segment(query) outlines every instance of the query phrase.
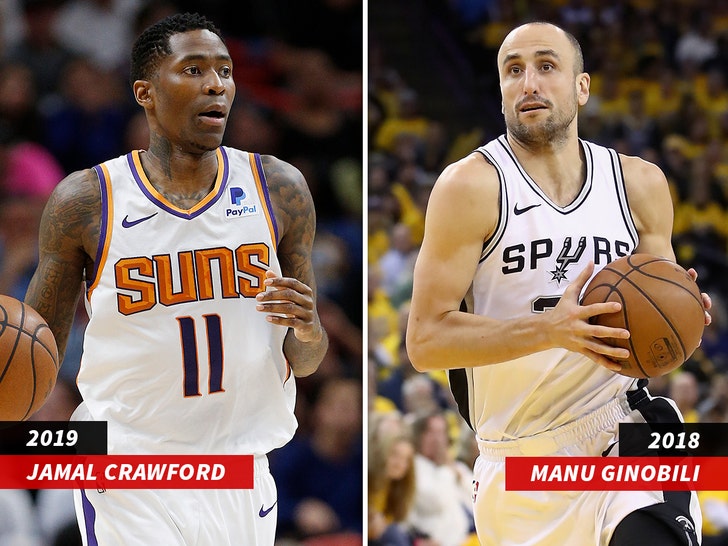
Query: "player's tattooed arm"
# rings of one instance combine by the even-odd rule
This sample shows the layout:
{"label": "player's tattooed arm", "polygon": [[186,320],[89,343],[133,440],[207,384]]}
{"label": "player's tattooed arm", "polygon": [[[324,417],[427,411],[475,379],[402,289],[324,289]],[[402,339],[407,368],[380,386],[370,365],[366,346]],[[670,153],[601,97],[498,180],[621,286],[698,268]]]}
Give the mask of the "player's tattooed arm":
{"label": "player's tattooed arm", "polygon": [[59,183],[46,204],[41,221],[39,233],[39,262],[25,297],[25,302],[39,312],[48,323],[56,339],[59,352],[59,361],[62,361],[80,295],[83,287],[84,271],[93,272],[93,262],[90,256],[94,254],[98,244],[100,213],[100,194],[98,178],[94,170],[85,170],[72,173]]}
{"label": "player's tattooed arm", "polygon": [[261,156],[278,228],[278,245],[277,254],[281,267],[282,278],[270,273],[266,281],[268,290],[258,295],[258,310],[268,313],[267,320],[290,328],[284,343],[284,352],[296,376],[305,376],[315,372],[328,349],[327,335],[320,322],[316,307],[316,286],[311,258],[316,225],[316,218],[313,200],[306,182],[300,171],[291,165],[272,156]]}

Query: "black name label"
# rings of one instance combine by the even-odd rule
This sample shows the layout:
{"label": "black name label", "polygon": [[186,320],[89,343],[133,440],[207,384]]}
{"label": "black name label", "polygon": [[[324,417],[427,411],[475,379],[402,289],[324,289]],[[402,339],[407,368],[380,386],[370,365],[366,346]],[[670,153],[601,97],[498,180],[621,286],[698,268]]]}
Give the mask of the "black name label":
{"label": "black name label", "polygon": [[710,456],[723,457],[728,456],[728,423],[662,423],[658,424],[640,423],[619,423],[619,456],[682,456],[689,455],[699,457],[706,457]]}
{"label": "black name label", "polygon": [[76,422],[52,421],[34,421],[14,422],[0,421],[0,455],[45,454],[74,455],[107,455],[107,423],[103,421],[80,421]]}

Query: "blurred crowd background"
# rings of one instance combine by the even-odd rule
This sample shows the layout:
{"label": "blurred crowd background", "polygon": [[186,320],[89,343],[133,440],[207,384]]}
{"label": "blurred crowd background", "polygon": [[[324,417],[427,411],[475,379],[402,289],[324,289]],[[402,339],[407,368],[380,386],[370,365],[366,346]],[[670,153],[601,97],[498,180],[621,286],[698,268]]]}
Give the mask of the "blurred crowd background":
{"label": "blurred crowd background", "polygon": [[[728,2],[721,0],[433,0],[368,1],[368,234],[367,238],[368,308],[368,524],[370,544],[385,546],[476,546],[470,509],[472,465],[478,452],[472,433],[458,416],[444,373],[419,374],[410,366],[404,344],[413,266],[423,234],[424,215],[431,187],[444,166],[504,132],[496,58],[502,40],[513,27],[533,19],[557,23],[580,39],[591,82],[591,97],[579,115],[581,137],[657,163],[669,179],[674,205],[674,245],[679,264],[698,270],[700,286],[713,297],[713,324],[706,329],[701,348],[677,372],[649,382],[652,394],[672,396],[688,422],[728,422],[728,323],[725,316],[728,287]],[[704,515],[704,545],[728,544],[728,492],[700,492]]]}
{"label": "blurred crowd background", "polygon": [[[301,425],[293,442],[270,455],[271,468],[279,486],[279,545],[289,545],[362,544],[363,482],[362,470],[363,254],[362,201],[363,189],[363,33],[361,0],[204,0],[0,0],[0,292],[22,300],[37,260],[37,229],[43,207],[54,186],[66,175],[148,145],[148,133],[142,109],[134,102],[127,76],[131,44],[140,31],[169,13],[193,10],[208,16],[222,30],[233,58],[237,95],[228,123],[224,144],[249,151],[275,155],[300,168],[309,184],[317,211],[318,228],[312,256],[318,284],[321,319],[330,336],[330,349],[318,373],[298,381],[297,416]],[[28,491],[0,490],[0,544],[7,546],[72,546],[81,545],[69,491]],[[66,420],[79,401],[74,379],[79,366],[86,315],[80,305],[57,387],[35,419]]]}
{"label": "blurred crowd background", "polygon": [[[580,114],[581,137],[660,164],[670,183],[675,207],[674,244],[680,265],[698,269],[701,288],[713,296],[713,322],[697,352],[678,372],[650,382],[651,393],[671,395],[689,421],[728,422],[728,175],[728,2],[724,0],[367,0],[205,0],[0,0],[0,287],[0,292],[22,299],[37,258],[37,224],[48,194],[64,175],[147,145],[146,125],[126,83],[129,48],[138,31],[170,12],[192,10],[209,15],[225,34],[234,61],[237,95],[224,144],[281,157],[301,169],[310,185],[319,218],[313,258],[320,292],[320,312],[332,344],[320,372],[299,382],[299,433],[292,443],[270,455],[279,488],[280,546],[362,544],[362,513],[366,513],[369,543],[384,546],[476,546],[470,504],[472,464],[478,452],[472,434],[459,418],[443,373],[417,374],[408,362],[404,341],[413,266],[421,240],[429,191],[443,167],[503,132],[495,55],[503,37],[516,25],[534,18],[555,22],[575,34],[583,46],[586,70],[592,75],[591,98]],[[80,544],[67,491],[0,491],[0,545],[59,546]],[[79,401],[74,380],[80,359],[85,313],[80,307],[57,389],[36,419],[64,419]],[[728,492],[701,493],[706,523],[704,545],[726,544]],[[367,438],[362,441],[362,361],[367,363]],[[363,491],[361,459],[367,444],[368,492]],[[368,47],[367,81],[362,81],[362,46]],[[362,232],[362,192],[366,192],[366,242]],[[362,126],[363,89],[367,89],[367,127]],[[366,191],[363,187],[363,149],[367,151]],[[362,9],[367,17],[368,36],[362,33]]]}

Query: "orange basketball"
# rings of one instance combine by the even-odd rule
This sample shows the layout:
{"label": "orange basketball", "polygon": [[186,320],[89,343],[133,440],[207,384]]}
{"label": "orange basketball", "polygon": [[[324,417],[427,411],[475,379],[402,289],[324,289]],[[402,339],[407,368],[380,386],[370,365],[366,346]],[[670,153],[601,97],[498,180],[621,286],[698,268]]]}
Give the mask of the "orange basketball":
{"label": "orange basketball", "polygon": [[27,419],[43,405],[55,385],[59,367],[56,341],[47,323],[33,308],[10,296],[0,295],[0,421],[19,421]]}
{"label": "orange basketball", "polygon": [[612,301],[620,302],[622,306],[621,312],[604,314],[593,317],[592,322],[606,326],[624,328],[630,331],[630,339],[604,339],[607,343],[629,349],[631,355],[627,360],[617,360],[622,366],[621,374],[632,377],[644,378],[664,375],[682,365],[692,354],[698,346],[703,334],[705,317],[701,294],[697,285],[683,268],[674,262],[657,256],[642,253],[620,258],[610,263],[595,275],[586,287],[581,305]]}

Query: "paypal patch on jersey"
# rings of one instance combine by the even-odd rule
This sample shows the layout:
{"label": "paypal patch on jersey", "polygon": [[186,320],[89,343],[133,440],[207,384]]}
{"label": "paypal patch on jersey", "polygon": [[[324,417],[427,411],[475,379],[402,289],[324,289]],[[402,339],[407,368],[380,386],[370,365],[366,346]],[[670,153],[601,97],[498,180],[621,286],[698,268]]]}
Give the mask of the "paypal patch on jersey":
{"label": "paypal patch on jersey", "polygon": [[253,200],[249,199],[249,193],[244,187],[238,186],[230,186],[228,189],[228,198],[229,204],[224,211],[227,218],[249,216],[258,214],[259,212],[257,203]]}

